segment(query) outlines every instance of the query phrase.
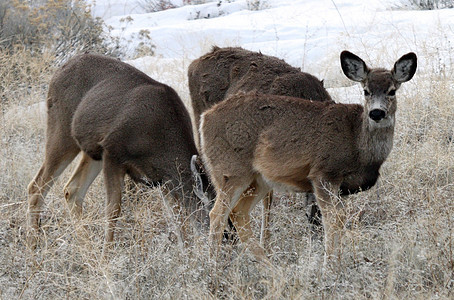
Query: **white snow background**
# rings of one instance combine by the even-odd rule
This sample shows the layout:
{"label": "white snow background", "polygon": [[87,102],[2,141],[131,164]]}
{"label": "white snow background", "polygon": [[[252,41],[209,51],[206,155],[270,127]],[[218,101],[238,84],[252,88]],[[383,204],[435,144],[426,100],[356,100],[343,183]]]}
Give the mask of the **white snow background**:
{"label": "white snow background", "polygon": [[[92,7],[92,13],[104,19],[113,36],[119,37],[131,56],[140,42],[140,32],[146,30],[151,38],[151,42],[155,47],[155,55],[127,61],[155,79],[174,87],[186,103],[188,96],[186,72],[190,62],[209,51],[213,45],[225,46],[238,46],[282,58],[290,64],[325,80],[325,85],[337,102],[358,102],[363,97],[359,85],[348,81],[340,70],[339,53],[346,49],[362,57],[370,66],[390,68],[399,57],[411,51],[418,55],[418,71],[416,77],[435,72],[452,72],[451,68],[454,50],[454,9],[426,10],[409,9],[403,0],[262,0],[263,8],[258,11],[248,10],[247,0],[225,1],[215,1],[199,5],[188,5],[153,13],[145,13],[138,1],[95,0]],[[182,1],[174,1],[179,6]]]}
{"label": "white snow background", "polygon": [[[345,103],[361,103],[364,95],[360,85],[347,79],[341,72],[339,57],[341,50],[348,50],[360,56],[369,66],[391,68],[396,60],[410,51],[418,54],[418,69],[414,78],[399,90],[398,97],[422,91],[425,103],[430,104],[432,91],[436,90],[437,78],[443,77],[454,88],[454,9],[425,10],[411,9],[406,4],[409,0],[259,0],[265,5],[258,11],[248,10],[248,0],[222,0],[218,0],[198,5],[183,5],[183,0],[171,0],[178,8],[152,13],[146,13],[138,0],[88,0],[94,16],[103,18],[106,24],[106,32],[120,40],[121,46],[128,53],[122,59],[140,69],[154,79],[173,87],[191,112],[187,79],[187,67],[195,59],[210,51],[213,45],[224,47],[237,46],[279,57],[292,65],[321,78],[335,102]],[[38,116],[44,121],[46,117],[45,101],[43,100],[24,109],[19,108],[6,112],[5,119],[18,119],[28,116]],[[136,50],[140,43],[147,43],[154,46],[154,55],[137,57]],[[141,39],[141,32],[146,32],[151,40]]]}

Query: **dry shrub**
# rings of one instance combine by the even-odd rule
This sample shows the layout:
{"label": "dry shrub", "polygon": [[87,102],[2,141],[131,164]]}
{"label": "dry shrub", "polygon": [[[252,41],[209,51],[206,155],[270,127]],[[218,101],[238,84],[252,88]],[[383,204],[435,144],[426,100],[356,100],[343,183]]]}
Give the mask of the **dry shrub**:
{"label": "dry shrub", "polygon": [[41,0],[37,1],[19,0],[4,0],[0,6],[0,46],[13,52],[19,45],[33,53],[53,52],[58,60],[62,62],[76,53],[89,50],[93,50],[103,53],[116,53],[120,50],[111,46],[116,42],[103,32],[104,22],[99,18],[92,17],[89,6],[86,1],[78,0]]}
{"label": "dry shrub", "polygon": [[409,8],[423,10],[432,10],[436,9],[453,8],[454,6],[454,1],[452,0],[400,0],[398,4],[394,4],[393,3],[394,7],[401,8]]}
{"label": "dry shrub", "polygon": [[[43,299],[63,298],[74,299],[154,299],[158,298],[217,299],[407,299],[428,298],[449,299],[453,297],[454,281],[454,157],[453,128],[454,94],[452,76],[418,72],[417,76],[399,91],[399,104],[394,149],[381,170],[382,176],[374,189],[343,199],[349,215],[341,255],[334,268],[323,271],[323,233],[312,230],[306,219],[302,196],[277,195],[272,209],[271,234],[268,250],[273,266],[268,266],[255,262],[243,245],[224,245],[216,261],[208,258],[207,235],[189,232],[189,245],[183,249],[177,244],[172,227],[172,219],[163,207],[163,196],[159,189],[150,190],[135,186],[124,193],[121,218],[118,222],[114,248],[108,261],[100,259],[103,239],[105,197],[102,177],[95,180],[87,195],[82,220],[72,220],[66,209],[62,189],[74,166],[65,172],[48,194],[42,220],[41,239],[37,251],[31,251],[25,247],[25,218],[27,207],[27,185],[43,161],[45,122],[39,107],[24,108],[44,100],[47,83],[52,72],[52,55],[39,58],[26,51],[16,51],[13,55],[0,52],[3,102],[0,124],[0,256],[3,262],[0,271],[0,298]],[[169,70],[160,70],[177,82],[184,79],[187,63],[168,62]],[[253,211],[253,231],[259,233],[260,206]],[[187,90],[182,85],[179,90],[183,99],[188,99]]]}
{"label": "dry shrub", "polygon": [[[55,56],[48,51],[38,55],[32,53],[21,46],[17,46],[13,50],[9,50],[0,48],[0,83],[1,107],[4,113],[7,107],[12,104],[31,104],[43,99],[42,95],[45,94],[50,75],[53,71],[53,67]],[[40,90],[41,95],[35,99],[31,99],[30,95]],[[30,100],[32,102],[25,103]]]}
{"label": "dry shrub", "polygon": [[262,10],[268,8],[269,5],[268,4],[266,0],[247,0],[246,3],[247,3],[247,7],[249,10],[256,11]]}
{"label": "dry shrub", "polygon": [[[369,191],[345,199],[345,205],[350,214],[342,247],[343,251],[335,269],[322,272],[323,250],[323,234],[312,232],[305,215],[302,196],[277,195],[274,203],[269,250],[273,267],[254,262],[242,245],[224,245],[216,263],[208,258],[207,236],[190,233],[190,243],[185,249],[180,249],[172,231],[171,220],[163,208],[162,195],[158,190],[135,188],[125,194],[122,203],[123,211],[117,227],[116,244],[109,261],[101,260],[104,220],[104,187],[101,179],[96,180],[87,195],[82,221],[72,221],[66,210],[62,189],[72,170],[67,171],[48,195],[43,216],[40,246],[36,252],[27,250],[24,243],[24,230],[26,206],[26,186],[41,164],[43,139],[35,136],[34,132],[40,132],[33,123],[23,125],[22,131],[13,130],[5,123],[1,128],[1,136],[11,136],[15,143],[2,140],[3,158],[0,166],[7,171],[2,177],[2,200],[0,208],[0,254],[3,259],[3,267],[0,274],[0,287],[3,296],[27,299],[60,298],[122,298],[257,299],[295,298],[336,299],[452,297],[454,266],[453,242],[454,146],[448,136],[452,123],[452,91],[446,81],[446,87],[431,99],[431,105],[424,104],[424,84],[411,85],[399,95],[400,102],[395,147],[389,159],[384,165],[378,185]],[[253,211],[254,232],[259,232],[260,207]]]}
{"label": "dry shrub", "polygon": [[165,0],[139,0],[139,4],[145,11],[149,13],[152,12],[157,12],[169,9],[172,9],[178,7],[171,2],[173,1]]}

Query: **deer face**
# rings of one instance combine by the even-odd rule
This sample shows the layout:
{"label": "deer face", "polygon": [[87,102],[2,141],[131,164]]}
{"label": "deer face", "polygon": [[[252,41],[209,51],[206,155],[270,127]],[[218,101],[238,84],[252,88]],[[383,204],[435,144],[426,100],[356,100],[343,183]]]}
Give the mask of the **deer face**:
{"label": "deer face", "polygon": [[362,84],[364,89],[365,105],[366,112],[368,113],[369,121],[373,125],[379,125],[385,126],[394,124],[394,115],[397,107],[396,98],[396,91],[399,87],[399,84],[394,80],[390,71],[382,70],[371,70]]}
{"label": "deer face", "polygon": [[364,88],[365,104],[365,111],[368,117],[370,125],[374,127],[385,127],[394,125],[394,115],[397,107],[396,98],[396,92],[402,83],[410,80],[416,72],[417,60],[415,53],[409,53],[401,57],[395,64],[393,69],[389,71],[384,69],[370,69],[361,58],[347,51],[341,52],[341,66],[344,73],[351,80],[360,82]]}

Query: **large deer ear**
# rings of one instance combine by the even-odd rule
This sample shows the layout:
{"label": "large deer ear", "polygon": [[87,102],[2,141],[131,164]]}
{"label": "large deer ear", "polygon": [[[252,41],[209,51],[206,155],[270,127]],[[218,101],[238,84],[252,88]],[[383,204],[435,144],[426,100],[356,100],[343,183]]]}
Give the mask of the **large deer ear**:
{"label": "large deer ear", "polygon": [[369,71],[369,69],[363,60],[354,54],[348,51],[343,51],[340,56],[341,66],[344,73],[350,80],[361,82],[365,80]]}
{"label": "large deer ear", "polygon": [[403,56],[396,62],[392,71],[392,74],[395,80],[400,83],[408,81],[413,77],[416,71],[417,67],[417,57],[415,53],[411,52]]}

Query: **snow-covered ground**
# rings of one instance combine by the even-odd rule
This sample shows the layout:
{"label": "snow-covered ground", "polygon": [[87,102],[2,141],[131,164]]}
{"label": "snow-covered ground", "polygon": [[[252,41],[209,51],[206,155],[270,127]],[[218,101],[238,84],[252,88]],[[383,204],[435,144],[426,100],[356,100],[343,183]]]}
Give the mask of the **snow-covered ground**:
{"label": "snow-covered ground", "polygon": [[[417,10],[391,9],[402,5],[402,0],[368,0],[261,0],[265,7],[258,11],[248,10],[248,1],[244,0],[217,1],[199,5],[188,5],[154,13],[146,13],[137,1],[105,0],[95,0],[92,13],[103,18],[111,30],[111,34],[119,38],[131,57],[140,42],[154,45],[155,56],[128,61],[156,79],[173,86],[179,91],[184,90],[184,70],[191,61],[209,51],[212,45],[225,46],[239,46],[282,58],[291,64],[324,79],[327,87],[332,88],[345,86],[349,83],[341,73],[339,65],[339,55],[342,50],[347,49],[361,57],[372,66],[392,67],[393,62],[406,53],[412,51],[418,54],[418,73],[427,72],[438,72],[451,63],[454,46],[454,9],[430,10]],[[141,40],[140,35],[146,32],[152,40]],[[181,5],[181,0],[173,3]]]}

